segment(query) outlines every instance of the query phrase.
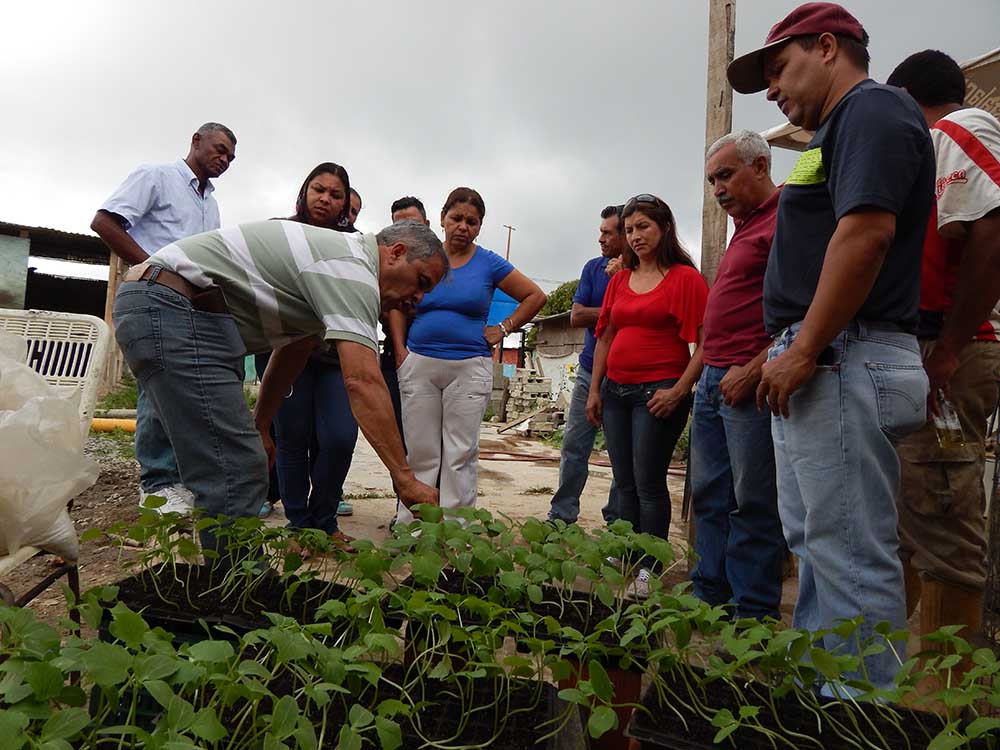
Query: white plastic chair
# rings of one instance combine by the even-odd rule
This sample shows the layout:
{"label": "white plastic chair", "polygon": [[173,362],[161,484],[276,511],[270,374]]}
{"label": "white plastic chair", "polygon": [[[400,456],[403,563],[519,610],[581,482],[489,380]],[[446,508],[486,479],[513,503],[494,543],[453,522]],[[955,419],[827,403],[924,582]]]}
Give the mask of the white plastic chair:
{"label": "white plastic chair", "polygon": [[[60,388],[72,388],[81,390],[80,407],[81,429],[86,433],[89,429],[111,338],[109,329],[104,321],[94,316],[38,310],[0,309],[0,331],[25,338],[25,363],[46,378],[50,384]],[[9,588],[0,583],[0,600],[23,607],[61,576],[66,574],[70,588],[78,602],[80,595],[78,566],[75,562],[64,562],[20,598],[15,598]],[[0,557],[0,576],[4,576],[43,551],[33,547],[23,547],[14,554]]]}

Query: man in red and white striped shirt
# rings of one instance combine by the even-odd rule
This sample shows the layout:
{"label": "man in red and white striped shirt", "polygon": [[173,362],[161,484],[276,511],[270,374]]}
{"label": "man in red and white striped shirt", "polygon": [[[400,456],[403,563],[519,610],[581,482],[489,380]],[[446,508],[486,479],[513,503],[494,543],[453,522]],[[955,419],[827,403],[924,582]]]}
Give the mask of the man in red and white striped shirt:
{"label": "man in red and white striped shirt", "polygon": [[937,409],[938,390],[955,406],[964,436],[964,445],[942,447],[932,421],[898,445],[902,466],[902,485],[899,499],[900,551],[906,574],[908,614],[921,602],[921,631],[924,635],[950,623],[968,626],[961,636],[971,638],[980,628],[986,565],[985,493],[982,482],[987,422],[997,405],[1000,374],[1000,315],[996,309],[1000,293],[1000,122],[988,112],[964,106],[966,82],[958,63],[940,51],[929,50],[911,55],[894,70],[886,83],[907,89],[921,107],[930,128],[936,156],[936,209],[932,212],[923,250],[919,337],[931,389],[931,410]]}

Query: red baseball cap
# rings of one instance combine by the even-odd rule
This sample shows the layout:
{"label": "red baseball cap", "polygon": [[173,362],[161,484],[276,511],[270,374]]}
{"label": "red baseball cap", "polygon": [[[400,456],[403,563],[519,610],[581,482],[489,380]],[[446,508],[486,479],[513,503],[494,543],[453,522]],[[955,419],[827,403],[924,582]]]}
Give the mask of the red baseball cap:
{"label": "red baseball cap", "polygon": [[764,61],[765,51],[783,44],[795,37],[829,33],[847,36],[861,42],[865,36],[865,30],[858,20],[839,4],[827,2],[811,2],[799,6],[771,28],[763,46],[732,61],[727,68],[727,76],[734,90],[745,95],[767,89],[767,82],[764,77]]}

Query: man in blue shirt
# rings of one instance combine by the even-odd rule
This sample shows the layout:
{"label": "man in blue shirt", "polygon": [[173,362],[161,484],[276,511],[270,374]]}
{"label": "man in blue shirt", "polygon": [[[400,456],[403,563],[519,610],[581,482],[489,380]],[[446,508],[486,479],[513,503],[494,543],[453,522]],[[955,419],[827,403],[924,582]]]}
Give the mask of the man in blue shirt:
{"label": "man in blue shirt", "polygon": [[[590,388],[596,338],[594,331],[610,276],[620,268],[620,257],[626,244],[620,221],[622,206],[608,206],[601,213],[599,241],[602,255],[588,261],[584,266],[571,310],[571,327],[586,327],[585,346],[579,357],[579,363],[564,430],[561,453],[559,486],[551,501],[549,519],[575,523],[579,514],[581,495],[589,474],[589,458],[593,448],[597,430],[586,418],[586,403]],[[616,489],[612,482],[607,505],[601,510],[605,519],[609,524],[618,518]]]}
{"label": "man in blue shirt", "polygon": [[[225,172],[235,157],[236,137],[227,126],[211,122],[202,125],[192,137],[189,152],[186,158],[163,164],[145,164],[135,169],[97,211],[91,226],[113,253],[130,265],[142,264],[157,250],[185,237],[220,228],[220,216],[211,180]],[[140,504],[152,493],[161,496],[167,501],[159,510],[189,514],[195,502],[192,493],[183,486],[170,441],[154,409],[140,387],[138,400],[135,445],[136,457],[140,465]]]}

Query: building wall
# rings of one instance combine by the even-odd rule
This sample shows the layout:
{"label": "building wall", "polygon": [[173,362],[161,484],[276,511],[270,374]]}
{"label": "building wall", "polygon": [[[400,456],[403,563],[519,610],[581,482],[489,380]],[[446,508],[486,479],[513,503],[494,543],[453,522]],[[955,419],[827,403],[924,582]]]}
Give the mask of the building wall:
{"label": "building wall", "polygon": [[575,383],[575,372],[578,365],[578,353],[565,354],[556,356],[551,356],[544,353],[539,348],[536,352],[536,362],[544,377],[549,378],[551,382],[551,391],[553,400],[557,399],[560,393],[565,393],[567,401],[570,397]]}
{"label": "building wall", "polygon": [[30,239],[4,235],[0,235],[0,308],[17,309],[25,309],[25,299]]}

